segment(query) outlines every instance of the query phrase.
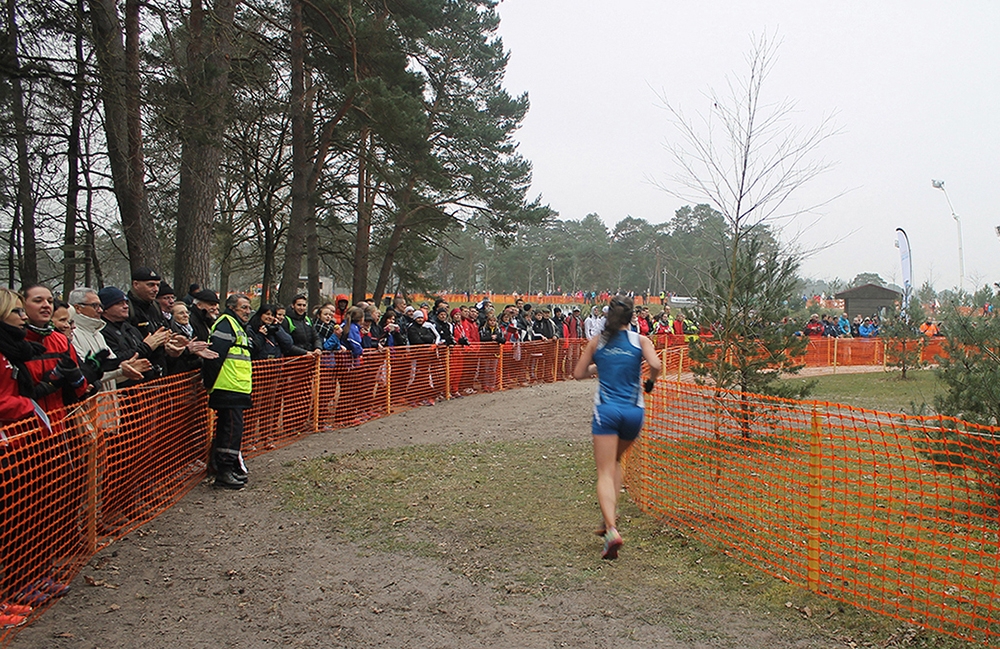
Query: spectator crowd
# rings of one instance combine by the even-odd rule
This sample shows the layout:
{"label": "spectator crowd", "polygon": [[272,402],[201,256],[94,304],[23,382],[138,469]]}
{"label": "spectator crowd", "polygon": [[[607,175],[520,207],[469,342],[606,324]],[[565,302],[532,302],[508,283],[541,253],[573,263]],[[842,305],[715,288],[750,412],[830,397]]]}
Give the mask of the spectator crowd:
{"label": "spectator crowd", "polygon": [[[845,311],[840,316],[812,314],[800,333],[810,337],[871,338],[879,337],[881,328],[881,321],[878,315],[863,317],[857,314],[852,320]],[[942,335],[939,324],[935,323],[931,318],[927,318],[917,329],[925,336],[933,337]]]}

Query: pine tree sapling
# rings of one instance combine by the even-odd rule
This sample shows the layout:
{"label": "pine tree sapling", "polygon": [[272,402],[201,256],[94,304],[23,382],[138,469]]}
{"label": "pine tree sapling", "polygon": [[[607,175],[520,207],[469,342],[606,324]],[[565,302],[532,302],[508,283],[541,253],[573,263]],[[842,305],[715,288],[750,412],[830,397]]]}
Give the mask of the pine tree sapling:
{"label": "pine tree sapling", "polygon": [[[935,409],[942,414],[956,419],[942,419],[938,427],[928,426],[923,429],[927,439],[920,453],[940,469],[962,472],[967,471],[975,475],[984,493],[989,495],[995,506],[1000,498],[1000,437],[988,428],[1000,426],[1000,319],[964,313],[954,306],[945,312],[946,356],[940,357],[936,374],[947,386],[947,392],[935,398]],[[961,425],[967,421],[974,425]]]}
{"label": "pine tree sapling", "polygon": [[907,370],[924,368],[927,364],[921,360],[921,353],[926,336],[919,331],[919,326],[924,320],[923,310],[918,299],[910,299],[907,307],[904,311],[900,305],[880,322],[879,334],[886,342],[886,362],[888,366],[900,368],[902,379],[907,379]]}
{"label": "pine tree sapling", "polygon": [[974,423],[1000,427],[1000,319],[964,313],[956,308],[949,308],[945,313],[944,326],[946,356],[939,359],[938,376],[948,387],[948,391],[935,399],[935,407],[938,412]]}
{"label": "pine tree sapling", "polygon": [[[749,436],[751,411],[747,394],[753,392],[783,393],[789,390],[775,382],[781,372],[795,372],[799,367],[794,360],[806,344],[782,324],[796,283],[797,260],[794,254],[781,252],[769,225],[790,219],[810,209],[791,205],[789,199],[797,190],[830,167],[826,162],[809,160],[824,140],[835,134],[827,117],[815,128],[803,130],[793,124],[794,104],[786,100],[769,104],[762,90],[775,61],[775,46],[766,35],[752,43],[745,75],[730,80],[727,94],[709,93],[713,108],[697,122],[690,120],[664,98],[664,102],[679,132],[679,142],[669,147],[679,170],[674,176],[674,184],[663,189],[680,198],[708,203],[723,218],[725,229],[717,244],[722,261],[711,265],[707,283],[698,295],[701,324],[713,326],[713,342],[695,341],[690,352],[700,379],[710,378],[719,389],[738,389],[742,395],[740,417],[743,436]],[[811,386],[797,389],[799,395]]]}
{"label": "pine tree sapling", "polygon": [[804,355],[807,341],[804,337],[795,335],[794,327],[784,322],[789,310],[790,299],[797,285],[798,260],[778,252],[761,228],[758,233],[745,238],[735,257],[735,266],[719,262],[710,267],[708,284],[698,293],[697,319],[704,324],[711,323],[715,336],[691,341],[690,352],[696,377],[707,379],[720,388],[792,398],[804,396],[812,387],[811,383],[794,387],[776,381],[782,373],[796,373],[805,365],[797,360]]}

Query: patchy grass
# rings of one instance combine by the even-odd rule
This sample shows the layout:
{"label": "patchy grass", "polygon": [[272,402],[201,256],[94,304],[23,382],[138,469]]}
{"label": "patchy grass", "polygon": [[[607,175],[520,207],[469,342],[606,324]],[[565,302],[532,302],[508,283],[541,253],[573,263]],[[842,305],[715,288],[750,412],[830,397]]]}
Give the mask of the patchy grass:
{"label": "patchy grass", "polygon": [[[780,623],[830,637],[832,646],[927,647],[953,648],[969,646],[961,641],[901,626],[899,622],[854,609],[770,577],[714,549],[692,540],[684,527],[671,527],[645,515],[625,497],[620,505],[620,527],[628,542],[616,563],[599,560],[600,540],[591,533],[599,519],[589,441],[548,440],[526,443],[512,442],[399,448],[317,458],[288,465],[281,486],[289,508],[310,513],[369,553],[401,553],[437,559],[453,570],[494,588],[500,594],[526,593],[538,597],[585,587],[603,589],[612,597],[622,593],[643,605],[635,614],[648,623],[667,625],[681,633],[693,607],[710,614],[749,609]],[[691,629],[691,644],[711,641]]]}
{"label": "patchy grass", "polygon": [[935,395],[946,392],[946,386],[936,378],[933,370],[907,371],[907,379],[902,381],[900,372],[896,371],[855,374],[835,374],[804,378],[789,378],[782,381],[794,384],[804,383],[811,380],[818,381],[808,399],[843,404],[866,409],[911,414],[933,414],[932,408]]}

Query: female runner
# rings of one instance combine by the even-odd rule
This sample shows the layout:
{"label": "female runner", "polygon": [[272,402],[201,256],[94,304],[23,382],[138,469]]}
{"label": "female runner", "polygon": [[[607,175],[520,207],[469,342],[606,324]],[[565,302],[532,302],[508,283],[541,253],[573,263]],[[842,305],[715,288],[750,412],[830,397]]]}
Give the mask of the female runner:
{"label": "female runner", "polygon": [[[597,495],[603,518],[603,526],[598,532],[604,538],[603,559],[616,559],[623,540],[616,528],[617,496],[622,486],[621,458],[636,439],[642,426],[644,414],[643,389],[650,393],[661,368],[661,363],[650,339],[629,330],[634,310],[632,299],[622,296],[616,296],[610,301],[604,330],[588,342],[574,370],[574,378],[580,380],[597,374],[599,382],[595,395],[592,425],[594,454],[597,473]],[[644,359],[649,367],[649,378],[642,384],[641,365]]]}

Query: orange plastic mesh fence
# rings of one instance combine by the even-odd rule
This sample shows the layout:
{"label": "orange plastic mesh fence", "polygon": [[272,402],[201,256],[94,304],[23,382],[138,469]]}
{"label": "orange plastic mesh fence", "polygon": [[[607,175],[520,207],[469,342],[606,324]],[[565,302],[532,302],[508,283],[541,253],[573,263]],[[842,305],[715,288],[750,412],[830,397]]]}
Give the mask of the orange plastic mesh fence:
{"label": "orange plastic mesh fence", "polygon": [[786,401],[661,380],[649,401],[643,436],[627,458],[626,477],[630,497],[651,514],[685,527],[690,534],[761,570],[815,592],[918,625],[968,639],[995,643],[1000,635],[1000,603],[995,596],[1000,576],[1000,524],[996,519],[1000,450],[996,429],[977,427],[956,420],[888,414],[826,403]]}
{"label": "orange plastic mesh fence", "polygon": [[[583,296],[569,295],[529,295],[486,293],[445,293],[432,295],[414,294],[410,296],[412,303],[430,302],[439,297],[445,300],[453,306],[468,303],[475,303],[485,298],[490,300],[498,309],[506,305],[514,305],[518,299],[531,304],[572,305],[582,306],[593,305],[598,302],[603,306],[608,300],[598,301]],[[632,299],[637,306],[642,304],[659,306],[663,304],[658,296],[649,298],[646,302],[642,296],[636,296]],[[653,308],[654,313],[658,313],[659,309]],[[589,314],[589,306],[585,311]]]}
{"label": "orange plastic mesh fence", "polygon": [[[808,367],[879,365],[892,364],[895,360],[893,351],[900,346],[884,338],[820,338],[808,340],[806,355],[798,362],[804,362]],[[928,363],[935,363],[938,356],[945,356],[942,339],[937,338],[929,339],[925,338],[908,343],[916,346],[921,361]]]}
{"label": "orange plastic mesh fence", "polygon": [[[204,477],[214,418],[198,373],[190,373],[97,395],[63,413],[53,414],[51,433],[33,419],[0,428],[0,530],[0,602],[30,603],[36,616],[55,601],[51,583],[68,584],[95,552],[161,514]],[[568,378],[585,340],[529,342],[503,346],[487,343],[448,348],[434,345],[368,350],[355,359],[347,351],[255,362],[253,372],[253,407],[246,411],[243,450],[248,458],[294,441],[307,433],[349,426],[403,409],[464,395]],[[0,630],[0,645],[8,644],[17,629]]]}
{"label": "orange plastic mesh fence", "polygon": [[[809,338],[807,342],[805,355],[797,358],[796,362],[804,364],[808,367],[825,367],[879,365],[892,364],[896,359],[901,346],[899,342],[883,338],[822,338]],[[911,341],[908,345],[916,345],[920,360],[925,363],[936,363],[938,358],[947,356],[943,338],[935,337]],[[685,348],[687,344],[684,336],[660,334],[652,337],[655,347],[660,350],[665,349]],[[675,364],[669,367],[675,369]]]}
{"label": "orange plastic mesh fence", "polygon": [[[33,605],[36,614],[52,603],[59,584],[68,584],[96,551],[166,510],[204,477],[208,418],[205,393],[194,374],[173,377],[145,385],[100,394],[52,418],[51,432],[32,419],[0,428],[0,487],[2,491],[0,557],[0,601]],[[0,632],[0,643],[8,643],[16,629]]]}
{"label": "orange plastic mesh fence", "polygon": [[[975,481],[963,482],[962,474],[930,471],[913,450],[925,431],[940,428],[941,423],[823,405],[820,474],[821,509],[809,509],[810,466],[812,405],[753,399],[744,411],[741,400],[700,388],[661,381],[651,402],[648,434],[628,463],[632,495],[652,511],[696,527],[705,539],[737,548],[734,553],[770,572],[868,608],[920,619],[929,626],[991,636],[997,534]],[[95,552],[164,512],[204,477],[214,421],[199,374],[191,373],[97,395],[54,417],[51,433],[32,419],[0,428],[0,602],[30,602],[38,614],[53,602],[51,581],[68,584]],[[250,458],[314,432],[335,429],[438,400],[570,378],[586,339],[444,347],[431,345],[367,350],[357,359],[344,352],[254,362],[253,407],[246,411],[243,450]],[[677,378],[691,366],[685,345],[662,347],[665,379]],[[875,349],[872,341],[841,341],[833,358],[878,358],[855,351],[844,357],[844,348]],[[821,569],[811,570],[805,550],[818,537]],[[830,358],[829,341],[809,342],[817,363]],[[0,630],[0,645],[7,645],[17,629]]]}
{"label": "orange plastic mesh fence", "polygon": [[[296,357],[255,361],[253,365],[253,378],[252,407],[246,411],[244,418],[244,433],[242,446],[244,457],[251,457],[287,444],[304,435],[316,430],[315,392],[325,387],[324,376],[316,381],[317,357],[308,355]],[[207,450],[210,440],[205,440],[207,457]]]}

